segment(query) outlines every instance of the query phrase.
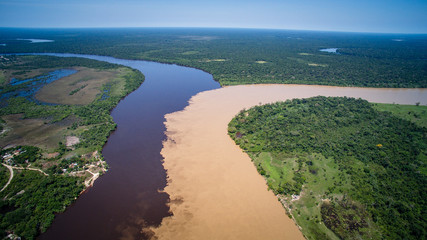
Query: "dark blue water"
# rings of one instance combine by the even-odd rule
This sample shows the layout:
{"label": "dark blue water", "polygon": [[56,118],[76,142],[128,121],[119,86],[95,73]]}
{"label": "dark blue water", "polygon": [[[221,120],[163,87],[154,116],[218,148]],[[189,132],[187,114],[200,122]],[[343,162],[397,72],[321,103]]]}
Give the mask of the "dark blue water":
{"label": "dark blue water", "polygon": [[16,86],[21,85],[21,87],[15,90],[4,93],[0,95],[0,101],[4,101],[10,98],[15,97],[24,97],[29,100],[41,104],[49,104],[36,100],[34,96],[43,86],[59,79],[70,75],[75,73],[78,71],[71,69],[60,69],[48,73],[44,75],[38,76],[34,78],[25,79],[21,80],[13,78],[10,83],[11,86]]}
{"label": "dark blue water", "polygon": [[146,77],[145,82],[135,91],[122,100],[111,113],[118,126],[116,131],[109,138],[103,150],[103,154],[110,167],[109,171],[95,182],[94,186],[85,193],[71,206],[63,213],[57,216],[52,226],[39,238],[44,239],[140,239],[148,238],[141,231],[144,227],[159,225],[163,218],[170,215],[169,208],[166,204],[169,198],[168,194],[160,192],[166,185],[166,173],[161,163],[162,159],[160,152],[165,135],[164,118],[165,114],[181,110],[187,105],[190,97],[202,91],[220,88],[219,84],[213,80],[211,75],[200,70],[174,65],[143,61],[125,60],[109,57],[71,54],[45,54],[47,55],[65,57],[82,57],[124,65],[141,71]]}
{"label": "dark blue water", "polygon": [[108,99],[110,95],[111,87],[111,85],[107,85],[105,88],[107,89],[104,89],[100,100],[102,101]]}

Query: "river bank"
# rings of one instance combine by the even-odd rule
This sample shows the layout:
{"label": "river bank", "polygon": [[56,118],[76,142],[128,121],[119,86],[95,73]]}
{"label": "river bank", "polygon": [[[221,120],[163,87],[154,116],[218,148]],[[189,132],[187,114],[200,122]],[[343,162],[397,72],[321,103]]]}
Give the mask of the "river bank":
{"label": "river bank", "polygon": [[182,111],[166,115],[166,134],[168,138],[164,143],[161,153],[164,158],[164,165],[168,175],[168,184],[164,191],[170,195],[170,206],[173,216],[164,219],[160,227],[153,230],[160,239],[303,239],[302,234],[292,220],[287,217],[284,209],[271,191],[267,191],[267,186],[263,177],[259,175],[249,158],[227,135],[227,123],[241,110],[252,106],[295,98],[304,98],[321,95],[326,96],[342,96],[362,98],[372,102],[410,104],[427,104],[427,89],[393,89],[353,88],[305,85],[250,85],[248,86],[234,86],[200,93],[191,98],[189,105]]}

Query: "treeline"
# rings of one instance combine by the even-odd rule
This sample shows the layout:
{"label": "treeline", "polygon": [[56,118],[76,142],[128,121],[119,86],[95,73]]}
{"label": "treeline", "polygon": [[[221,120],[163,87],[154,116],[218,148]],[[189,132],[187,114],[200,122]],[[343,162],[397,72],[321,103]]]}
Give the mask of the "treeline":
{"label": "treeline", "polygon": [[[423,239],[427,237],[427,223],[425,217],[427,212],[426,195],[427,180],[425,169],[427,162],[427,130],[408,121],[395,117],[389,113],[375,110],[369,102],[360,99],[316,97],[308,99],[297,99],[252,108],[237,115],[229,124],[229,134],[241,148],[251,155],[261,174],[265,175],[270,187],[278,194],[290,195],[308,191],[318,192],[318,204],[321,209],[321,218],[325,225],[341,238],[350,239],[359,237],[366,239],[376,236],[377,231],[383,239]],[[259,162],[260,153],[268,153],[273,157],[265,162]],[[320,231],[321,227],[304,229],[308,232]],[[291,170],[286,161],[295,161]],[[310,235],[320,239],[322,235],[318,233]],[[320,189],[304,189],[303,185]]]}
{"label": "treeline", "polygon": [[1,67],[5,70],[12,69],[18,71],[17,73],[25,73],[25,71],[29,71],[34,69],[45,68],[56,68],[79,67],[83,67],[99,69],[116,69],[123,66],[115,64],[83,58],[69,57],[42,56],[39,55],[9,55],[4,56],[10,60],[8,62],[19,64],[6,64]]}
{"label": "treeline", "polygon": [[[202,69],[210,73],[223,85],[262,83],[282,83],[374,87],[427,87],[427,35],[369,34],[271,30],[217,29],[85,29],[63,30],[41,30],[36,32],[26,29],[0,29],[1,35],[6,37],[2,41],[8,45],[1,48],[0,52],[64,52],[112,56],[127,59],[140,59],[179,64]],[[24,41],[12,41],[13,38],[22,38],[23,36],[56,40],[49,43],[28,44]],[[322,48],[338,48],[339,54],[320,52]]]}

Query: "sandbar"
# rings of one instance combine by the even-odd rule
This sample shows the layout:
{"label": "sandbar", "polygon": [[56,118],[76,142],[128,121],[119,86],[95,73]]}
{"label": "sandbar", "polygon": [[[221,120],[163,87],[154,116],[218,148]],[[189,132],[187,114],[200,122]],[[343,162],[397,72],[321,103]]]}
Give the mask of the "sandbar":
{"label": "sandbar", "polygon": [[158,228],[152,229],[158,239],[305,239],[297,226],[286,214],[285,210],[272,191],[268,190],[265,180],[257,171],[251,160],[233,141],[227,134],[227,124],[240,110],[257,105],[296,98],[304,98],[321,95],[326,96],[343,96],[363,98],[373,102],[411,104],[419,102],[424,106],[427,102],[427,89],[382,89],[297,85],[254,85],[234,86],[203,92],[193,96],[184,110],[165,115],[165,121],[167,139],[161,152],[168,177],[168,186],[163,190],[170,195],[170,208],[173,216],[165,218]]}

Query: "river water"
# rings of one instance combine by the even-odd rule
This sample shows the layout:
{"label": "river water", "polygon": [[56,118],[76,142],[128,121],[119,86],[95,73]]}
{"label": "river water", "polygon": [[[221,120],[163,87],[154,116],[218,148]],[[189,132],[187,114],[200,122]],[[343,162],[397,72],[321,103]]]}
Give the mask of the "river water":
{"label": "river water", "polygon": [[214,81],[211,75],[200,70],[174,65],[143,61],[123,60],[109,57],[69,54],[46,54],[63,57],[82,57],[124,65],[141,71],[146,76],[143,84],[118,104],[111,114],[117,125],[116,131],[112,133],[103,149],[103,154],[110,167],[109,171],[95,182],[94,186],[85,193],[62,214],[58,214],[49,230],[40,236],[40,239],[140,239],[145,237],[141,231],[143,227],[148,226],[158,225],[165,216],[169,216],[168,195],[159,191],[166,187],[166,173],[162,165],[162,159],[160,152],[165,135],[164,118],[165,114],[181,110],[187,105],[190,97],[201,91],[215,89],[221,86]]}

